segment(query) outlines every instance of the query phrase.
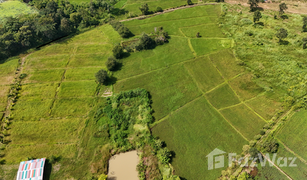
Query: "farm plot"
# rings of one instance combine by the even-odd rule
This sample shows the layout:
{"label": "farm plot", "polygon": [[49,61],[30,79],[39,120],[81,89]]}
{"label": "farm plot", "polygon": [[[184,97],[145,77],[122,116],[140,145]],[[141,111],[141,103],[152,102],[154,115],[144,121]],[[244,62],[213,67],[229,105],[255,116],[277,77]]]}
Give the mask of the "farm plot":
{"label": "farm plot", "polygon": [[152,106],[155,111],[153,115],[154,115],[157,120],[165,116],[172,111],[182,106],[186,103],[192,100],[201,95],[201,94],[197,87],[193,82],[192,78],[188,74],[183,65],[172,66],[172,67],[153,72],[135,77],[129,78],[122,81],[118,81],[114,86],[114,89],[116,93],[127,90],[138,88],[143,88],[150,92],[153,102]]}
{"label": "farm plot", "polygon": [[2,3],[0,3],[0,22],[1,24],[1,19],[5,18],[3,17],[7,17],[11,16],[15,17],[19,15],[25,14],[30,14],[37,13],[37,11],[33,8],[25,3],[18,1],[6,1]]}
{"label": "farm plot", "polygon": [[202,57],[198,58],[194,61],[192,61],[185,63],[185,67],[187,68],[189,72],[195,80],[200,88],[203,92],[209,91],[211,89],[224,82],[224,80],[214,66],[213,66],[208,57]]}
{"label": "farm plot", "polygon": [[233,152],[240,153],[243,145],[247,143],[240,134],[238,134],[208,102],[203,96],[185,106],[179,110],[171,114],[171,116],[160,123],[153,128],[153,134],[159,137],[166,142],[168,148],[177,154],[173,160],[172,164],[176,170],[175,173],[182,177],[190,179],[215,179],[220,176],[221,169],[208,170],[207,158],[206,156],[213,150],[217,148],[227,152]]}
{"label": "farm plot", "polygon": [[181,28],[181,30],[185,36],[189,37],[190,38],[195,38],[197,33],[199,33],[201,38],[208,37],[217,37],[221,38],[225,37],[220,28],[214,23],[212,24],[198,25],[190,27],[185,27]]}
{"label": "farm plot", "polygon": [[[5,111],[7,104],[7,94],[9,93],[10,87],[11,86],[0,86],[0,112],[1,112]],[[2,116],[0,114],[0,120]]]}
{"label": "farm plot", "polygon": [[197,55],[198,56],[216,52],[220,50],[231,48],[233,43],[231,39],[208,39],[200,38],[196,38],[194,39],[190,39],[191,43],[191,44]]}
{"label": "farm plot", "polygon": [[224,108],[226,107],[240,103],[239,99],[233,91],[228,84],[223,84],[223,85],[206,94],[207,99],[213,104],[213,106],[217,108],[218,109]]}
{"label": "farm plot", "polygon": [[300,156],[306,160],[307,158],[306,150],[307,146],[307,120],[306,122],[307,116],[307,112],[306,110],[302,110],[300,111],[295,113],[286,123],[283,128],[278,134],[277,137],[289,148]]}
{"label": "farm plot", "polygon": [[18,67],[19,59],[20,58],[14,57],[0,63],[0,86],[2,85],[6,85],[11,84],[14,78],[13,76],[17,67]]}
{"label": "farm plot", "polygon": [[[22,82],[23,84],[19,99],[13,108],[12,115],[14,122],[11,127],[9,139],[11,141],[10,146],[5,152],[8,164],[15,163],[30,156],[33,157],[47,157],[53,155],[60,155],[64,158],[72,158],[77,149],[76,143],[80,140],[79,137],[80,130],[84,128],[84,123],[85,117],[100,99],[96,97],[96,90],[95,73],[100,69],[105,69],[105,62],[111,53],[115,41],[120,42],[121,39],[117,32],[109,25],[105,25],[76,36],[72,38],[53,45],[50,45],[39,50],[28,56],[26,60],[25,69],[21,72],[28,75]],[[108,35],[103,34],[108,31]]]}
{"label": "farm plot", "polygon": [[240,105],[233,107],[221,110],[221,112],[226,119],[230,121],[230,123],[248,139],[251,140],[256,135],[257,135],[266,122],[259,117],[243,104],[240,104]]}

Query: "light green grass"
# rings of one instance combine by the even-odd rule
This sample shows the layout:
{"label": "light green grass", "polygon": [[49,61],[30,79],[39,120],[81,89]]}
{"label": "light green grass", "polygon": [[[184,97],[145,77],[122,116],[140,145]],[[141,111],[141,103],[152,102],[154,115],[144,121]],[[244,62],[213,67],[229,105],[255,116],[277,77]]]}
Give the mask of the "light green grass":
{"label": "light green grass", "polygon": [[94,66],[105,67],[105,63],[107,60],[112,54],[110,51],[111,50],[105,50],[106,53],[102,53],[96,54],[97,53],[89,54],[80,54],[76,55],[73,57],[68,65],[68,67],[81,67]]}
{"label": "light green grass", "polygon": [[90,44],[86,45],[79,45],[77,48],[76,54],[84,54],[84,53],[88,54],[101,53],[105,53],[107,52],[111,54],[110,51],[110,49],[111,51],[113,46],[110,44],[101,44],[103,45],[97,44]]}
{"label": "light green grass", "polygon": [[221,169],[208,170],[208,163],[207,155],[216,148],[218,148],[228,153],[233,152],[240,153],[243,145],[248,143],[222,118],[222,116],[212,108],[204,97],[201,98],[175,112],[167,119],[157,125],[153,129],[153,134],[165,141],[168,148],[176,153],[176,155],[172,162],[176,174],[187,179],[199,179],[206,180],[217,179],[221,174]]}
{"label": "light green grass", "polygon": [[147,74],[121,81],[117,82],[114,86],[115,92],[119,92],[136,88],[143,88],[150,92],[153,102],[152,106],[155,111],[153,115],[157,120],[165,116],[172,111],[177,109],[182,106],[186,103],[194,99],[201,94],[191,78],[188,73],[182,65],[174,66],[169,68],[157,71]]}
{"label": "light green grass", "polygon": [[32,121],[24,122],[20,121],[18,122],[12,123],[11,130],[9,131],[11,135],[10,138],[13,141],[9,144],[15,145],[17,144],[20,145],[27,145],[31,144],[31,145],[47,143],[70,143],[77,142],[81,130],[84,126],[84,120],[80,119],[64,119],[62,120],[58,120],[36,121]]}
{"label": "light green grass", "polygon": [[210,92],[205,95],[208,100],[218,109],[223,108],[240,103],[239,99],[238,98],[229,86],[228,84],[225,84]]}
{"label": "light green grass", "polygon": [[48,69],[44,70],[37,70],[31,71],[25,74],[28,74],[28,77],[27,77],[25,82],[37,83],[41,83],[52,82],[61,81],[63,75],[65,70],[63,69]]}
{"label": "light green grass", "polygon": [[306,150],[307,146],[307,110],[302,110],[300,111],[295,113],[286,123],[283,128],[278,134],[277,137],[289,148],[300,156],[306,160],[307,158]]}
{"label": "light green grass", "polygon": [[259,134],[260,130],[264,125],[266,122],[264,121],[260,118],[243,104],[230,108],[222,110],[221,112],[227,120],[229,120],[232,125],[248,139],[251,140],[253,139],[255,135]]}
{"label": "light green grass", "polygon": [[79,97],[93,97],[95,93],[97,85],[98,84],[94,81],[77,81],[75,82],[63,82],[60,87],[58,94],[58,98]]}
{"label": "light green grass", "polygon": [[[199,17],[184,19],[171,20],[167,21],[155,22],[151,22],[144,24],[141,20],[136,20],[140,22],[138,23],[140,24],[131,26],[129,25],[130,21],[125,23],[124,23],[131,31],[133,33],[137,35],[144,33],[142,32],[149,33],[154,32],[155,28],[161,27],[162,26],[165,31],[170,35],[173,35],[182,36],[184,35],[180,32],[179,28],[184,27],[197,25],[209,23],[213,23],[215,22],[217,18],[215,17],[209,17],[203,16],[205,17]],[[131,23],[135,24],[137,24],[132,21]]]}
{"label": "light green grass", "polygon": [[63,117],[61,118],[68,117],[82,117],[84,116],[91,110],[95,103],[94,99],[92,98],[86,97],[88,98],[74,98],[60,99],[56,99],[55,103],[54,101],[54,106],[51,112],[51,116],[56,118],[59,117]]}
{"label": "light green grass", "polygon": [[[7,96],[8,95],[10,88],[10,86],[0,86],[0,112],[5,111],[7,104],[7,99],[8,101]],[[1,114],[0,117],[1,119]]]}
{"label": "light green grass", "polygon": [[75,144],[40,144],[36,145],[29,145],[21,146],[19,145],[9,146],[6,151],[10,152],[6,154],[6,160],[7,158],[6,164],[16,164],[21,162],[27,160],[28,157],[40,158],[44,157],[46,158],[51,156],[52,155],[58,156],[62,156],[62,158],[72,158],[74,157],[77,150],[77,145]]}
{"label": "light green grass", "polygon": [[68,81],[75,80],[73,81],[86,80],[95,80],[95,73],[101,69],[103,68],[97,67],[90,68],[86,67],[87,68],[79,68],[67,69],[65,76],[65,80],[70,80]]}
{"label": "light green grass", "polygon": [[244,74],[230,81],[229,82],[230,85],[242,100],[247,100],[252,98],[264,91],[264,89],[258,86],[252,79],[252,74]]}
{"label": "light green grass", "polygon": [[0,3],[0,22],[1,24],[2,18],[11,16],[15,17],[19,15],[23,15],[37,13],[37,11],[33,8],[29,6],[25,3],[18,1],[5,1],[7,2]]}
{"label": "light green grass", "polygon": [[203,92],[205,92],[224,82],[223,78],[221,77],[219,73],[213,65],[208,57],[200,57],[202,58],[198,58],[197,60],[186,63],[185,62],[185,67],[187,68],[189,72],[195,80]]}
{"label": "light green grass", "polygon": [[192,39],[190,40],[193,48],[198,56],[207,54],[215,52],[221,50],[229,48],[232,46],[232,40],[230,39],[204,39],[198,38],[196,39]]}
{"label": "light green grass", "polygon": [[[301,179],[305,179],[306,177],[307,169],[307,165],[298,159],[298,158],[295,160],[295,164],[297,164],[297,167],[280,167],[283,171],[289,175],[292,179],[296,180],[296,179],[300,180]],[[288,151],[286,149],[282,144],[279,144],[278,152],[277,153],[277,157],[276,159],[280,157],[285,157],[289,158],[291,157],[295,157],[295,155],[294,155]],[[288,160],[287,164],[289,165],[291,162],[291,160]],[[283,161],[280,162],[283,163]],[[272,155],[271,156],[272,158]]]}
{"label": "light green grass", "polygon": [[199,32],[201,37],[203,38],[210,37],[218,37],[222,38],[226,36],[222,33],[222,32],[220,28],[215,24],[203,24],[205,25],[200,25],[188,27],[185,27],[181,28],[181,30],[185,36],[193,38],[195,38],[197,33]]}
{"label": "light green grass", "polygon": [[26,69],[39,69],[56,68],[65,68],[70,58],[70,56],[69,54],[61,55],[49,56],[45,56],[33,58],[30,57],[35,54],[36,53],[29,55],[26,60]]}
{"label": "light green grass", "polygon": [[270,179],[272,180],[276,179],[281,180],[288,180],[288,178],[283,174],[274,166],[272,166],[272,167],[267,164],[268,165],[263,167],[259,166],[257,167],[258,169],[257,180],[266,180]]}
{"label": "light green grass", "polygon": [[14,107],[14,109],[12,112],[13,116],[15,121],[20,121],[39,120],[40,118],[44,118],[48,116],[53,100],[51,99],[45,99],[43,100],[38,100],[18,101]]}
{"label": "light green grass", "polygon": [[54,98],[56,90],[59,84],[57,83],[47,83],[45,84],[27,84],[22,86],[22,90],[20,92],[21,94],[19,100],[23,101],[32,100],[37,100],[50,99]]}
{"label": "light green grass", "polygon": [[198,6],[196,7],[183,9],[170,12],[160,15],[145,19],[140,21],[141,20],[135,20],[124,22],[125,25],[130,26],[134,26],[142,24],[147,24],[155,22],[159,22],[175,20],[184,19],[193,19],[198,17],[207,16],[213,17],[217,15],[220,10],[220,6]]}
{"label": "light green grass", "polygon": [[245,103],[253,109],[259,114],[267,120],[270,120],[278,110],[282,109],[282,103],[279,102],[265,95],[256,98],[250,101],[249,101]]}
{"label": "light green grass", "polygon": [[5,61],[6,62],[1,62],[0,65],[0,76],[8,76],[13,75],[16,70],[17,66],[18,68],[18,64],[19,58],[18,57],[14,57],[12,58],[11,58]]}
{"label": "light green grass", "polygon": [[127,0],[121,0],[117,2],[114,6],[116,8],[122,8],[127,2]]}
{"label": "light green grass", "polygon": [[178,37],[172,37],[169,43],[159,46],[152,50],[140,51],[142,52],[133,53],[127,58],[123,59],[123,66],[121,70],[115,73],[115,76],[119,79],[127,78],[128,77],[160,68],[164,67],[168,67],[173,64],[182,62],[190,59],[194,57],[192,52],[189,47],[187,39]]}
{"label": "light green grass", "polygon": [[225,79],[229,79],[243,72],[244,70],[244,68],[239,66],[237,61],[231,50],[225,49],[227,50],[222,50],[216,53],[210,55],[210,58],[212,61],[220,71]]}
{"label": "light green grass", "polygon": [[64,42],[52,44],[48,46],[42,48],[38,51],[37,51],[30,57],[42,57],[52,55],[63,55],[72,54],[75,47],[75,45],[73,44],[68,43],[64,41]]}

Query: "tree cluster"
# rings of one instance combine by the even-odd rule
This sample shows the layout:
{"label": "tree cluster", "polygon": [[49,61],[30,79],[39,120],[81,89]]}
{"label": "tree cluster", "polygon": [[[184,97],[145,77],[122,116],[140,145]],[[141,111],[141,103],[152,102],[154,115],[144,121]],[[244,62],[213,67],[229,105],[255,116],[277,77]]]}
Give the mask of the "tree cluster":
{"label": "tree cluster", "polygon": [[68,1],[60,1],[59,3],[53,0],[34,0],[28,3],[39,11],[39,13],[35,14],[22,15],[17,17],[6,17],[0,27],[0,60],[16,54],[22,51],[51,41],[70,34],[76,32],[78,28],[82,28],[100,24],[101,20],[106,18],[109,11],[112,7],[108,2],[101,0],[92,1],[89,3],[85,3],[78,5],[72,4]]}
{"label": "tree cluster", "polygon": [[118,21],[111,21],[110,24],[119,34],[120,36],[124,38],[128,38],[134,36],[132,32],[126,27],[121,23]]}

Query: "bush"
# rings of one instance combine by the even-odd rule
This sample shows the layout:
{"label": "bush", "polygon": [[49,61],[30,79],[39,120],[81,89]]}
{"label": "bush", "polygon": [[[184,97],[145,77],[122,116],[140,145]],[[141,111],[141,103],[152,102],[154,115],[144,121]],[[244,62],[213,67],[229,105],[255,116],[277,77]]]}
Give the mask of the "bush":
{"label": "bush", "polygon": [[156,12],[163,12],[163,9],[161,7],[157,7]]}
{"label": "bush", "polygon": [[279,145],[277,141],[274,139],[270,139],[272,140],[268,140],[261,145],[264,150],[265,151],[271,153],[276,153],[278,149]]}
{"label": "bush", "polygon": [[189,5],[193,5],[193,2],[191,0],[187,0],[187,4]]}
{"label": "bush", "polygon": [[139,45],[141,49],[150,49],[154,48],[156,44],[154,40],[151,38],[145,33],[143,33],[140,39],[139,44]]}
{"label": "bush", "polygon": [[171,155],[170,151],[166,148],[162,148],[164,149],[160,149],[158,152],[157,156],[160,162],[164,164],[167,164],[170,160]]}
{"label": "bush", "polygon": [[98,71],[95,75],[97,82],[101,83],[99,84],[104,84],[106,81],[108,77],[108,75],[106,71],[102,69]]}
{"label": "bush", "polygon": [[240,24],[243,25],[250,25],[254,23],[250,20],[251,19],[246,18],[244,18],[240,20]]}
{"label": "bush", "polygon": [[115,46],[112,51],[113,52],[113,56],[117,59],[118,59],[122,58],[124,53],[123,50],[122,46],[118,44],[118,45]]}
{"label": "bush", "polygon": [[265,134],[265,130],[261,129],[263,130],[260,130],[260,135],[264,135]]}
{"label": "bush", "polygon": [[126,38],[132,37],[133,35],[131,31],[121,23],[117,21],[111,21],[110,24],[119,34],[121,37]]}
{"label": "bush", "polygon": [[259,134],[257,135],[256,136],[255,134],[254,139],[257,140],[261,139],[262,136]]}
{"label": "bush", "polygon": [[108,70],[110,71],[114,71],[116,68],[116,67],[118,64],[117,60],[113,57],[109,57],[105,64]]}
{"label": "bush", "polygon": [[143,15],[145,15],[149,14],[149,8],[147,3],[144,4],[140,7],[139,8]]}

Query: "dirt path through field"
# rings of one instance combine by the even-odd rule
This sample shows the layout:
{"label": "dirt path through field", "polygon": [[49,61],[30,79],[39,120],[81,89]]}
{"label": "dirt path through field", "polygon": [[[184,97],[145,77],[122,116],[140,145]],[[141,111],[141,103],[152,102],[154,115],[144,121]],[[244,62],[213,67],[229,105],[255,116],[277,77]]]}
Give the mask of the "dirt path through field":
{"label": "dirt path through field", "polygon": [[121,20],[120,21],[120,22],[129,21],[137,19],[139,19],[139,20],[148,18],[158,15],[167,13],[172,12],[176,10],[190,8],[198,6],[209,5],[216,5],[220,3],[202,3],[204,4],[200,4],[188,5],[176,8],[172,8],[165,10],[162,12],[158,12],[153,14],[140,16],[132,18]]}
{"label": "dirt path through field", "polygon": [[109,167],[108,180],[139,180],[138,175],[138,171],[136,170],[139,160],[139,158],[137,154],[137,151],[129,151],[131,152],[122,153],[112,156],[109,162]]}

